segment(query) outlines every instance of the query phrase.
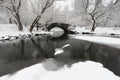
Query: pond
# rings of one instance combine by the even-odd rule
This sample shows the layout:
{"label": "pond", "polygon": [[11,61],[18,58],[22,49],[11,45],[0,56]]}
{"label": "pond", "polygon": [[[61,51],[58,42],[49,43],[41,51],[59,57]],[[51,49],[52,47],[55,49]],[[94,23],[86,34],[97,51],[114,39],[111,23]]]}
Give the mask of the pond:
{"label": "pond", "polygon": [[[53,58],[62,62],[64,62],[63,66],[64,64],[68,64],[66,65],[70,66],[74,63],[78,62],[79,61],[85,61],[89,60],[102,63],[104,67],[108,68],[110,70],[116,74],[116,75],[120,76],[120,49],[118,48],[111,47],[107,45],[100,44],[86,41],[81,40],[72,38],[71,37],[60,40],[58,39],[55,40],[50,38],[51,37],[43,36],[33,36],[35,37],[27,38],[23,38],[11,41],[0,42],[0,76],[2,76],[8,74],[12,74],[17,71],[24,68],[32,65],[38,63],[42,62],[44,59],[49,58]],[[54,55],[56,48],[58,49],[62,49],[66,44],[69,44],[69,46],[65,48],[63,54]]]}

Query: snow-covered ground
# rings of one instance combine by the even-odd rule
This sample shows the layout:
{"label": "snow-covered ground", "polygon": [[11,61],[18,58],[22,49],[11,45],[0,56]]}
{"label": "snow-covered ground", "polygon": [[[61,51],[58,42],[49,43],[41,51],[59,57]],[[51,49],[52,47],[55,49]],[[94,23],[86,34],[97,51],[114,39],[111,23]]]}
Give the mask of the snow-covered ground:
{"label": "snow-covered ground", "polygon": [[[29,27],[24,27],[23,31],[18,31],[18,27],[16,25],[12,24],[0,24],[0,37],[7,36],[19,36],[21,34],[22,35],[27,34],[31,34],[29,31]],[[39,33],[37,34],[42,34],[46,33],[47,34],[48,33],[49,35],[49,32],[44,32],[44,31],[39,29],[38,31],[35,29],[37,28],[35,28],[32,33],[36,34]]]}
{"label": "snow-covered ground", "polygon": [[[94,32],[94,33],[101,34],[109,34],[113,33],[116,34],[120,34],[120,27],[97,27]],[[88,27],[76,27],[75,30],[80,33],[85,32],[90,32],[91,29]]]}
{"label": "snow-covered ground", "polygon": [[12,75],[9,74],[2,77],[0,77],[0,80],[120,80],[120,77],[119,77],[115,75],[110,71],[102,66],[102,64],[90,61],[83,62],[79,62],[74,64],[70,67],[67,67],[67,65],[65,65],[61,68],[58,69],[59,65],[57,61],[54,59],[50,58],[43,62],[29,67],[19,71],[19,72],[16,73]]}
{"label": "snow-covered ground", "polygon": [[[84,40],[94,42],[108,45],[113,46],[119,48],[120,48],[120,38],[110,37],[111,36],[107,37],[107,36],[111,34],[115,34],[116,36],[120,37],[120,28],[111,28],[113,27],[108,28],[104,27],[104,28],[99,27],[97,28],[96,29],[93,33],[96,33],[94,34],[96,35],[93,34],[93,36],[91,35],[78,35],[80,34],[76,35],[72,35],[73,38]],[[90,29],[89,28],[81,27],[76,27],[76,29],[75,30],[80,33],[85,32],[90,32]]]}
{"label": "snow-covered ground", "polygon": [[72,37],[77,39],[89,41],[93,42],[107,45],[112,46],[118,48],[120,48],[120,38],[116,38],[108,37],[103,37],[93,36],[79,35],[75,35],[77,36],[72,36]]}
{"label": "snow-covered ground", "polygon": [[[4,76],[0,77],[0,80],[120,80],[120,77],[119,77],[115,75],[110,71],[102,66],[102,64],[90,61],[83,62],[79,62],[74,64],[70,67],[67,67],[67,65],[64,65],[62,68],[58,69],[59,67],[59,62],[58,62],[54,59],[47,59],[47,60],[43,62],[21,70],[16,73],[12,75],[9,74]],[[78,35],[74,36],[71,36],[77,39],[79,39],[91,41],[105,44],[112,45],[120,47],[120,40],[119,38],[101,37],[95,36]],[[16,29],[18,28],[14,25],[11,25],[8,24],[4,25],[0,25],[0,37],[5,36],[11,35],[9,36],[15,36],[21,34],[30,34],[28,28],[24,28],[24,31],[21,32]],[[95,32],[95,33],[102,34],[112,34],[110,33],[120,34],[120,29],[106,28],[97,28]],[[88,32],[91,30],[87,29],[78,27],[75,30],[78,32]],[[42,34],[46,32],[39,30],[39,32],[38,32],[34,30],[33,33],[40,33]],[[46,68],[46,67],[50,69],[49,70],[47,69]],[[56,70],[57,69],[59,70]]]}

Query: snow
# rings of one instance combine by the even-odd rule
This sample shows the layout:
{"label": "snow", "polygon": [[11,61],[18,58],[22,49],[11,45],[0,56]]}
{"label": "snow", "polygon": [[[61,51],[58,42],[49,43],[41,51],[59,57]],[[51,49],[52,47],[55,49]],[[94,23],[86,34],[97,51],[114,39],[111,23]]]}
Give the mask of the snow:
{"label": "snow", "polygon": [[16,35],[24,33],[23,32],[19,32],[16,25],[10,24],[3,24],[5,25],[0,24],[0,36],[12,35]]}
{"label": "snow", "polygon": [[[0,37],[7,36],[5,37],[10,36],[16,36],[28,34],[32,34],[31,33],[29,30],[29,25],[28,27],[24,27],[23,31],[18,31],[18,27],[14,24],[0,24]],[[51,34],[51,32],[45,32],[41,30],[37,31],[35,27],[32,33],[37,34]]]}
{"label": "snow", "polygon": [[62,48],[65,48],[71,45],[69,44],[64,45]]}
{"label": "snow", "polygon": [[[120,34],[120,28],[118,27],[115,28],[111,27],[97,27],[94,32],[94,33],[101,34],[108,34],[112,33],[116,34]],[[76,31],[80,33],[85,32],[90,32],[91,28],[87,27],[81,27],[77,26],[75,29]]]}
{"label": "snow", "polygon": [[77,39],[89,41],[98,43],[103,44],[104,44],[118,48],[120,48],[120,39],[119,38],[115,38],[105,37],[101,37],[91,36],[87,36],[75,35],[77,36],[72,36],[72,37]]}
{"label": "snow", "polygon": [[[79,35],[71,36],[74,38],[84,40],[98,43],[103,44],[109,45],[115,47],[120,48],[120,38],[106,37],[103,35],[115,34],[119,36],[120,36],[120,28],[111,28],[113,27],[108,28],[104,27],[104,28],[99,27],[97,28],[96,29],[93,33],[97,34],[98,36],[83,35]],[[81,27],[76,27],[76,29],[75,30],[80,33],[85,32],[90,32],[90,29],[83,27],[79,28]]]}
{"label": "snow", "polygon": [[71,44],[67,44],[65,45],[61,48],[56,48],[55,51],[54,55],[63,54],[64,52],[64,48],[71,46],[69,45]]}
{"label": "snow", "polygon": [[[28,27],[24,27],[24,30],[22,31],[18,31],[18,29],[16,25],[12,24],[0,24],[0,37],[5,36],[9,36],[7,35],[12,36],[17,36],[21,34],[22,35],[27,34],[31,34],[29,31],[29,25]],[[120,35],[120,28],[109,28],[103,27],[105,28],[97,27],[94,33],[101,34],[111,34],[112,33]],[[75,30],[76,31],[80,33],[85,32],[90,32],[90,29],[85,27],[76,27]],[[46,32],[39,29],[39,31],[35,30],[37,29],[35,27],[32,33],[35,34],[51,34],[51,35],[54,33],[50,32]],[[59,29],[55,30],[56,31]]]}
{"label": "snow", "polygon": [[74,9],[74,5],[73,7],[74,1],[75,0],[67,0],[59,1],[60,0],[54,2],[55,10],[58,9],[60,11],[65,11],[66,7],[68,7],[68,11],[73,11]]}
{"label": "snow", "polygon": [[59,37],[63,35],[64,34],[64,30],[58,27],[55,27],[51,29],[50,32],[52,32],[52,37]]}
{"label": "snow", "polygon": [[62,48],[56,48],[55,51],[54,55],[56,55],[60,54],[64,52]]}
{"label": "snow", "polygon": [[44,61],[45,62],[39,63],[34,65],[21,70],[16,73],[12,75],[9,74],[4,76],[0,77],[0,80],[120,80],[120,77],[119,77],[115,75],[110,71],[108,69],[104,68],[102,64],[90,61],[83,62],[79,62],[74,64],[70,67],[69,67],[66,65],[65,65],[61,68],[60,66],[59,68],[59,63],[54,59],[51,58]]}
{"label": "snow", "polygon": [[[2,36],[3,38],[3,36],[7,38],[10,36],[17,36],[27,34],[31,34],[29,31],[29,27],[24,27],[24,30],[22,31],[18,31],[18,29],[16,25],[12,24],[0,24],[0,40]],[[120,47],[120,40],[119,38],[105,37],[93,36],[79,35],[75,35],[77,36],[73,36],[73,38],[85,40],[99,43],[111,45],[116,47]],[[118,28],[114,28],[110,27],[111,28],[105,27],[97,27],[94,32],[95,34],[100,35],[116,34],[119,36],[120,36],[120,28],[116,27]],[[90,32],[90,29],[85,27],[76,27],[75,30],[76,31],[80,33],[85,32]],[[41,30],[37,31],[36,28],[35,28],[32,33],[35,34],[48,34],[53,35],[53,33],[54,32],[46,32]],[[54,33],[55,35],[53,36],[59,35],[56,33]],[[59,33],[61,33],[60,36],[62,33],[62,31],[58,32]],[[57,28],[55,31],[56,31],[59,29]]]}

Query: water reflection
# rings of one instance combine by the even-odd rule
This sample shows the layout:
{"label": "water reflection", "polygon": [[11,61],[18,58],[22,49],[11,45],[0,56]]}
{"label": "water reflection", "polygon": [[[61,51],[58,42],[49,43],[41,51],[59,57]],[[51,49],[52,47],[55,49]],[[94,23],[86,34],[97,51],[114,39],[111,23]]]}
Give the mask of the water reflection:
{"label": "water reflection", "polygon": [[101,62],[104,66],[105,67],[109,69],[115,73],[116,74],[120,76],[120,59],[119,61],[120,55],[120,49],[112,47],[106,45],[98,44],[94,43],[92,47],[91,52],[93,55],[94,56],[93,61]]}
{"label": "water reflection", "polygon": [[25,50],[24,46],[25,48],[25,43],[24,39],[22,39],[20,40],[21,46],[21,60],[25,60],[25,55],[24,48]]}
{"label": "water reflection", "polygon": [[[14,41],[9,41],[0,43],[0,76],[10,73],[14,72],[21,69],[43,61],[47,59],[48,59],[47,62],[49,62],[49,60],[55,60],[55,62],[60,63],[58,68],[60,68],[66,65],[70,67],[73,63],[75,63],[79,61],[83,61],[90,60],[100,62],[106,67],[112,71],[117,75],[120,76],[120,49],[112,47],[105,45],[85,41],[71,38],[65,38],[61,40],[56,39],[52,39],[46,36],[34,36],[34,37],[23,39],[18,40]],[[64,48],[62,54],[60,54],[54,55],[55,51],[55,49],[62,49],[64,45],[69,44],[69,47]],[[48,68],[48,64],[44,64],[44,67],[48,70],[52,70],[49,66]],[[54,66],[53,64],[52,66]]]}

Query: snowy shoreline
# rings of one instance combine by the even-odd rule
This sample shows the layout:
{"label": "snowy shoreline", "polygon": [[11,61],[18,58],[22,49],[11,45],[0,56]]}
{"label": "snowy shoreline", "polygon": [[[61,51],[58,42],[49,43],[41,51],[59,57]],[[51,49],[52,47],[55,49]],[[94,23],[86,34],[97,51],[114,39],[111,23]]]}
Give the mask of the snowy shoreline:
{"label": "snowy shoreline", "polygon": [[[70,35],[70,37],[77,39],[84,40],[92,42],[96,42],[97,43],[109,45],[115,47],[120,48],[120,38],[115,37],[114,36],[118,35],[118,37],[120,37],[120,29],[110,28],[99,28],[101,27],[96,28],[95,32],[92,32],[91,34],[90,29],[88,29],[84,27],[76,27],[74,31],[78,32],[79,34],[74,35]],[[46,32],[42,30],[39,29],[38,32],[35,28],[32,33],[28,31],[30,30],[29,29],[28,27],[24,27],[24,30],[23,31],[19,31],[17,30],[17,26],[13,24],[0,24],[0,41],[10,40],[14,40],[23,38],[28,37],[41,35],[45,35],[49,36],[53,34],[52,32]],[[112,35],[110,37],[110,34],[114,34]],[[90,34],[85,34],[88,33]]]}
{"label": "snowy shoreline", "polygon": [[[114,73],[108,70],[109,69],[104,68],[102,64],[95,62],[92,61],[80,62],[74,64],[70,67],[67,67],[67,65],[64,65],[62,68],[58,69],[60,64],[61,63],[59,63],[54,59],[50,58],[44,61],[45,62],[39,63],[34,65],[23,69],[19,71],[13,75],[8,75],[10,74],[0,77],[0,80],[26,80],[24,79],[33,80],[81,80],[79,79],[86,80],[119,80],[120,78],[120,77],[117,76],[113,74]],[[49,69],[51,70],[46,70]],[[59,70],[56,70],[57,69]]]}
{"label": "snowy shoreline", "polygon": [[104,37],[94,36],[81,35],[77,35],[73,36],[75,35],[69,35],[73,38],[83,40],[93,42],[102,44],[107,45],[118,48],[120,48],[120,38]]}

